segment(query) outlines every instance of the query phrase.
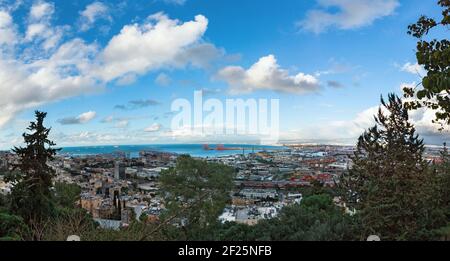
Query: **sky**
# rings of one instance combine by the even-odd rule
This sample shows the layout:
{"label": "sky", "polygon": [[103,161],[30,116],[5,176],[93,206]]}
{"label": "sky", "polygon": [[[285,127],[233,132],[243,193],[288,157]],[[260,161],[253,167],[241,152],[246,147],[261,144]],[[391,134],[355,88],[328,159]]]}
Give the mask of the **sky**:
{"label": "sky", "polygon": [[[46,125],[52,127],[51,137],[60,146],[184,143],[252,143],[254,137],[243,135],[179,135],[170,128],[174,113],[171,109],[172,102],[179,98],[193,101],[195,90],[203,90],[204,99],[280,99],[280,142],[302,142],[354,144],[363,131],[374,124],[373,117],[380,103],[380,96],[394,93],[401,95],[403,86],[416,86],[426,72],[416,63],[415,52],[416,40],[407,34],[407,27],[423,14],[438,18],[441,11],[435,1],[411,0],[176,0],[91,1],[0,0],[0,150],[21,144],[21,135],[38,110],[47,112]],[[411,113],[411,120],[427,143],[438,145],[450,140],[450,130],[438,131],[440,126],[432,123],[433,111],[422,110]],[[435,37],[446,37],[443,32],[434,32]]]}

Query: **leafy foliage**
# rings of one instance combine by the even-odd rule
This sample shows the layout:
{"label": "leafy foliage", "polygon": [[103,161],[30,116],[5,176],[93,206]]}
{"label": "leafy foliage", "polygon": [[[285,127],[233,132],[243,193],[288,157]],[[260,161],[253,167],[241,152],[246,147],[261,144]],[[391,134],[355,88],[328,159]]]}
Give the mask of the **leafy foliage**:
{"label": "leafy foliage", "polygon": [[358,240],[359,236],[359,227],[356,219],[344,213],[343,209],[335,205],[330,195],[323,194],[305,197],[301,203],[283,208],[278,217],[273,219],[260,221],[257,225],[253,226],[231,223],[226,223],[216,230],[214,235],[216,240],[234,241],[314,241]]}
{"label": "leafy foliage", "polygon": [[233,178],[235,173],[233,168],[220,164],[210,163],[200,160],[196,160],[188,156],[179,156],[176,167],[163,172],[160,178],[161,186],[161,190],[165,192],[165,200],[168,211],[165,216],[165,218],[175,217],[181,223],[186,239],[194,239],[205,229],[209,226],[215,223],[217,219],[230,199],[230,193],[233,187]]}
{"label": "leafy foliage", "polygon": [[22,240],[23,236],[23,235],[27,233],[27,227],[22,218],[18,216],[9,214],[5,212],[1,211],[0,212],[0,241]]}
{"label": "leafy foliage", "polygon": [[445,31],[450,22],[450,0],[439,0],[438,4],[443,7],[442,18],[440,21],[424,16],[419,19],[417,23],[409,26],[409,34],[419,39],[416,56],[419,64],[423,66],[428,74],[423,78],[422,83],[423,89],[404,88],[405,98],[418,98],[415,100],[407,102],[407,109],[416,109],[424,107],[430,108],[437,111],[436,113],[435,122],[440,122],[444,124],[450,124],[450,41],[447,39],[440,40],[436,39],[429,41],[422,39],[434,28],[442,26]]}
{"label": "leafy foliage", "polygon": [[59,182],[57,182],[54,186],[54,199],[55,203],[62,207],[69,208],[73,208],[75,203],[75,202],[79,201],[81,192],[81,188],[78,185]]}

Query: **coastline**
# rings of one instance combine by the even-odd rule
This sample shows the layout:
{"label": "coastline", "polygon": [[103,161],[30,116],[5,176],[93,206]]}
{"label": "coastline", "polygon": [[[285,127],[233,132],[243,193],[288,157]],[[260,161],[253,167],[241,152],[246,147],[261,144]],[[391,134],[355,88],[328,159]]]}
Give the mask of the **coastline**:
{"label": "coastline", "polygon": [[118,145],[96,146],[63,147],[61,151],[57,154],[62,155],[66,154],[70,156],[86,156],[101,155],[119,153],[123,153],[131,155],[131,157],[138,154],[143,151],[150,151],[162,153],[168,153],[181,155],[182,154],[188,154],[194,157],[203,157],[201,158],[224,156],[229,156],[241,154],[247,154],[255,152],[279,150],[285,149],[288,147],[282,146],[253,145],[245,144],[229,144],[209,145],[206,148],[204,144],[152,144],[150,145]]}

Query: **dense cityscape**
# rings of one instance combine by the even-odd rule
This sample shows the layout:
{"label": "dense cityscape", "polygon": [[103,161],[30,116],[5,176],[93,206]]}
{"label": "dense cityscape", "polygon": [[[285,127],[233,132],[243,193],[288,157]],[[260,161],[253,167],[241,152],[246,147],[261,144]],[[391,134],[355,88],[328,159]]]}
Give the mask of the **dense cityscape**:
{"label": "dense cityscape", "polygon": [[[218,218],[222,222],[234,222],[242,224],[253,225],[262,219],[273,219],[284,206],[301,203],[302,193],[317,182],[332,189],[339,181],[340,176],[352,166],[351,157],[355,151],[353,146],[307,145],[290,145],[273,151],[265,151],[207,158],[201,158],[201,160],[227,165],[236,170],[235,187],[231,193],[233,202],[225,208],[223,214]],[[158,179],[162,171],[176,166],[177,154],[151,151],[141,151],[138,156],[132,157],[127,153],[118,151],[112,154],[98,155],[76,156],[60,154],[48,164],[57,172],[53,182],[74,183],[81,187],[82,191],[78,205],[90,213],[103,228],[116,229],[129,225],[133,216],[139,221],[142,215],[150,222],[157,222],[166,204],[161,196]],[[12,170],[13,165],[18,163],[17,155],[7,152],[0,152],[0,171]],[[427,148],[425,159],[430,163],[439,163],[441,147]],[[7,195],[11,190],[13,184],[3,182],[0,175],[0,193]],[[113,219],[117,207],[116,198],[122,206],[120,218]],[[333,199],[338,206],[345,207],[337,196]],[[352,212],[347,207],[346,212]]]}

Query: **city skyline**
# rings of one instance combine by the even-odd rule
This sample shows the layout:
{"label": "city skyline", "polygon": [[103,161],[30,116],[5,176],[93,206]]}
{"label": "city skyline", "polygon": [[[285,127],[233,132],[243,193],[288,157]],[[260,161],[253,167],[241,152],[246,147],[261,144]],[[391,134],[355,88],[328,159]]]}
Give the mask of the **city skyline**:
{"label": "city skyline", "polygon": [[[74,3],[33,0],[14,1],[4,0],[0,2],[0,92],[0,149],[8,149],[22,141],[22,134],[36,109],[48,112],[47,125],[52,127],[52,138],[60,146],[184,143],[206,142],[227,143],[241,143],[252,142],[247,136],[175,136],[170,127],[173,115],[170,106],[178,98],[192,100],[195,91],[202,90],[205,97],[220,99],[280,99],[280,141],[353,144],[363,131],[374,124],[373,116],[378,109],[380,97],[392,92],[401,95],[402,86],[417,86],[425,72],[416,62],[415,53],[416,39],[406,34],[407,26],[415,21],[423,12],[437,17],[441,11],[434,2],[389,0],[381,0],[374,4],[370,1],[321,0],[313,1],[259,1],[257,6],[251,1],[156,0],[152,1],[78,1]],[[439,125],[432,123],[433,111],[420,111],[411,112],[411,119],[428,144],[438,145],[450,139],[449,129],[439,132]],[[433,35],[442,36],[445,32],[437,31]]]}

